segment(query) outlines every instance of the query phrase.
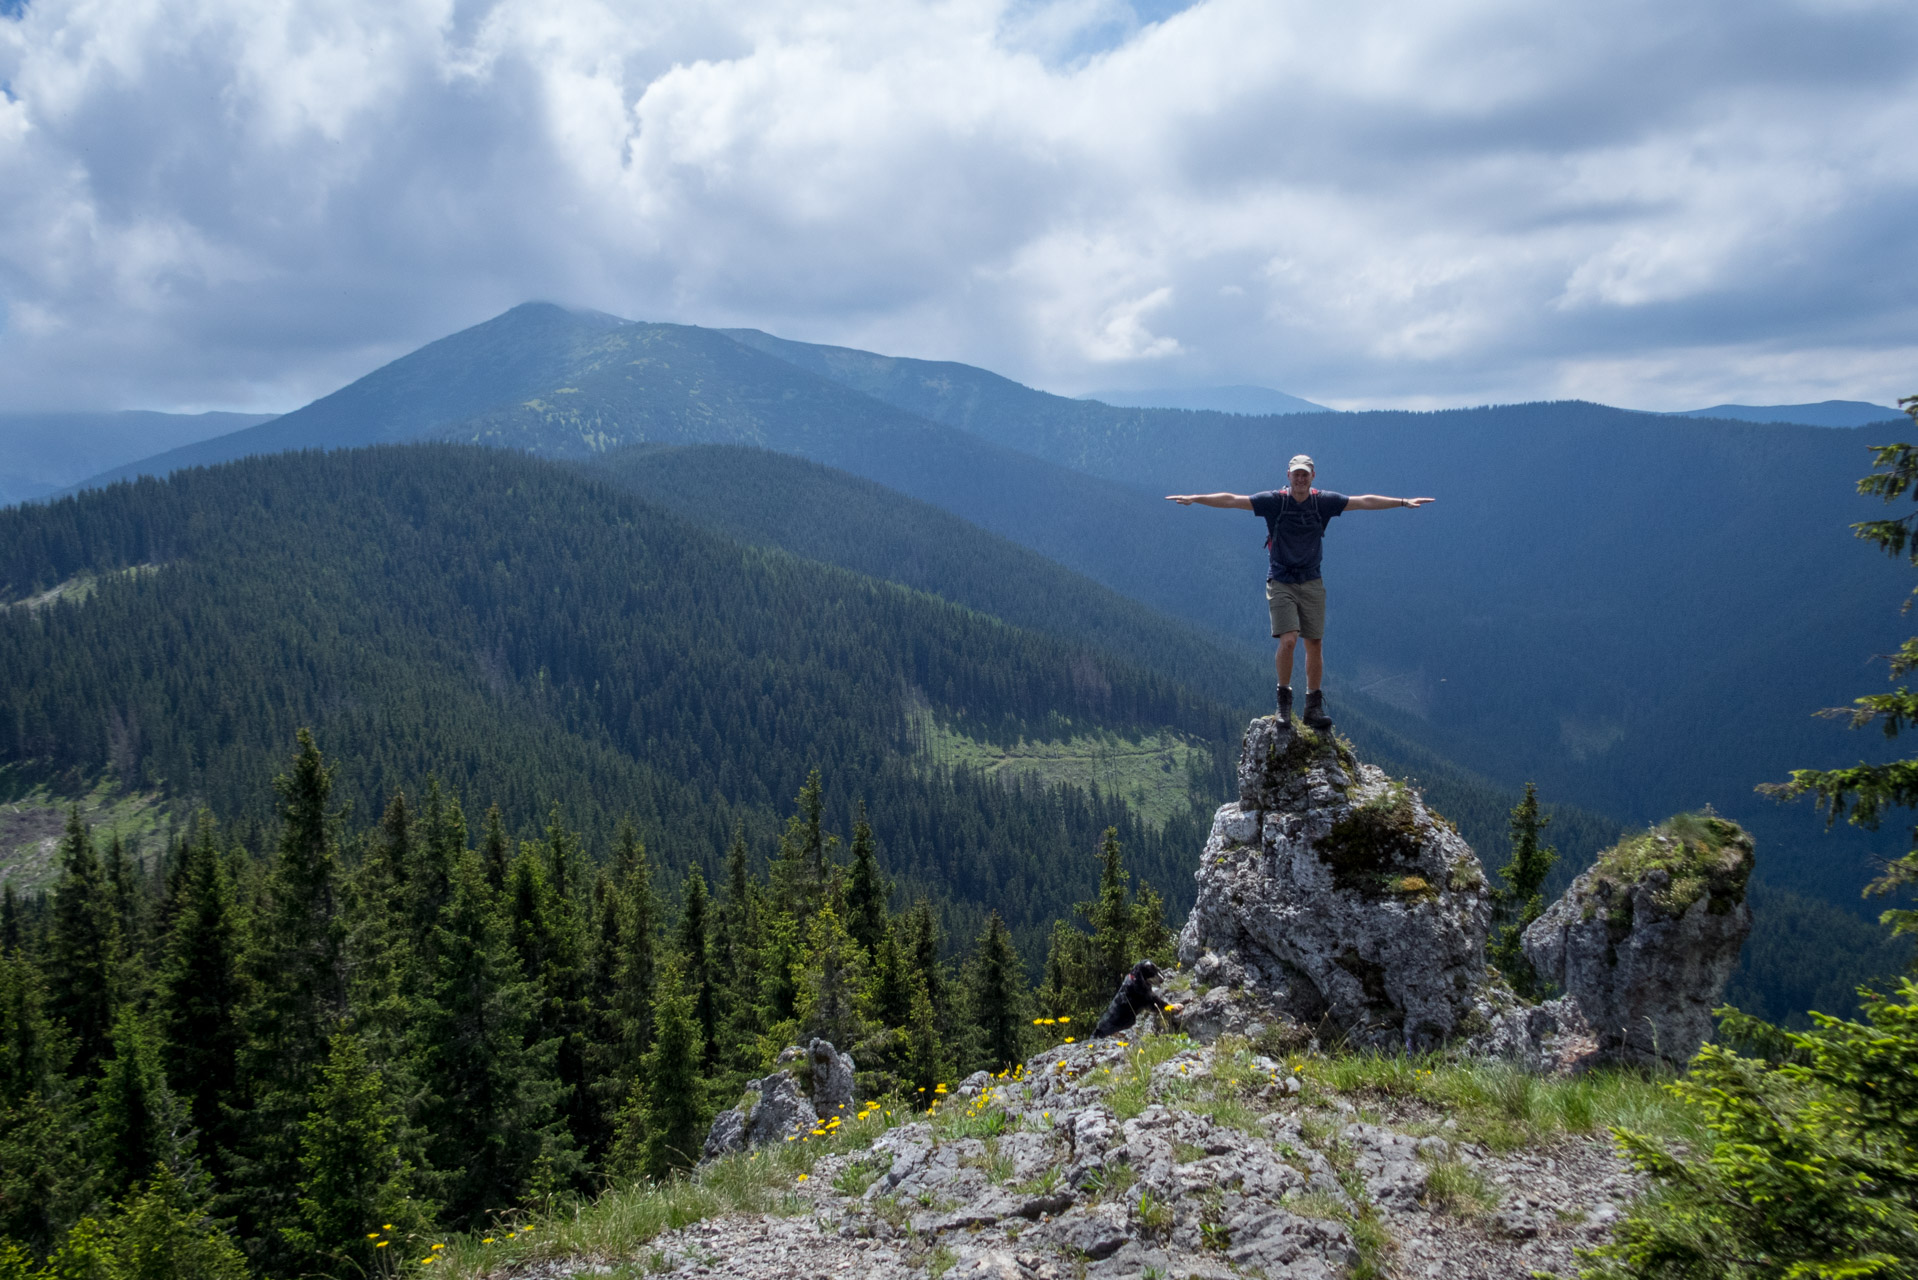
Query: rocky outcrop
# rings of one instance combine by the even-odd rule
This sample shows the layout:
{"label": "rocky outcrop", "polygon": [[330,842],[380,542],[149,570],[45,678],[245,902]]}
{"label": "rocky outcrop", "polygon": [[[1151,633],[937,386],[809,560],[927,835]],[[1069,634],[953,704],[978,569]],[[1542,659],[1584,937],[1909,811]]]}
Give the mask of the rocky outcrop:
{"label": "rocky outcrop", "polygon": [[1436,1121],[1429,1104],[1398,1109],[1362,1083],[1355,1101],[1341,1096],[1332,1073],[1262,1055],[1230,1036],[1209,1047],[1164,1037],[1097,1040],[1050,1049],[1004,1079],[979,1073],[957,1084],[933,1116],[878,1111],[807,1147],[787,1146],[785,1191],[774,1214],[724,1217],[665,1233],[647,1242],[648,1268],[680,1276],[764,1280],[821,1275],[906,1280],[944,1273],[948,1280],[1134,1280],[1142,1276],[1332,1280],[1362,1266],[1371,1273],[1523,1279],[1542,1272],[1572,1274],[1578,1249],[1601,1244],[1637,1184],[1605,1133],[1540,1135],[1531,1149],[1488,1151],[1455,1118]]}
{"label": "rocky outcrop", "polygon": [[1735,823],[1708,813],[1680,815],[1607,851],[1523,934],[1522,947],[1540,977],[1560,987],[1589,1023],[1602,1059],[1638,1063],[1686,1063],[1713,1032],[1711,1010],[1718,1004],[1752,922],[1744,894],[1753,863],[1753,840]]}
{"label": "rocky outcrop", "polygon": [[747,1085],[748,1098],[737,1106],[720,1112],[713,1121],[701,1155],[704,1160],[805,1135],[830,1118],[850,1118],[853,1099],[854,1060],[827,1041],[814,1039],[806,1046],[793,1046],[781,1052],[776,1071]]}
{"label": "rocky outcrop", "polygon": [[1270,1009],[1307,1026],[1331,1023],[1352,1043],[1370,1048],[1426,1050],[1486,1028],[1484,947],[1490,913],[1490,888],[1477,858],[1452,825],[1428,809],[1415,789],[1359,762],[1338,740],[1267,718],[1253,721],[1244,738],[1238,774],[1240,799],[1219,808],[1197,872],[1198,899],[1179,938],[1180,960],[1189,967],[1225,966]]}
{"label": "rocky outcrop", "polygon": [[850,1054],[837,1051],[831,1042],[814,1038],[805,1049],[809,1066],[811,1102],[818,1117],[822,1121],[837,1117],[843,1119],[850,1118],[854,1100],[854,1061]]}

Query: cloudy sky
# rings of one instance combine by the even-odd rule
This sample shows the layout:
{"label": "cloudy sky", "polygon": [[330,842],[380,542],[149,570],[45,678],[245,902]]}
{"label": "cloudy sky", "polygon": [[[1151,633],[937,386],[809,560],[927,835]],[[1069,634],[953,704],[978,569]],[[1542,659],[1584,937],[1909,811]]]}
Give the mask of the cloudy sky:
{"label": "cloudy sky", "polygon": [[425,342],[535,297],[642,319],[760,327],[786,336],[980,364],[1051,390],[1257,382],[1338,406],[1432,406],[1574,396],[1647,409],[1918,393],[1918,6],[1907,0],[1659,0],[1547,4],[1532,0],[1131,0],[31,0],[0,2],[0,407],[291,408]]}

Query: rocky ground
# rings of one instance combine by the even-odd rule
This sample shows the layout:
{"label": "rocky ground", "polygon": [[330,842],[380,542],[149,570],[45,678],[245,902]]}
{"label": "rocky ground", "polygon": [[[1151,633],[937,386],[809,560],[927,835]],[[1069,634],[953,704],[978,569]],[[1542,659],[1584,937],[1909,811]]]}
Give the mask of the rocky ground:
{"label": "rocky ground", "polygon": [[1501,1154],[1460,1138],[1456,1122],[1413,1106],[1386,1113],[1316,1086],[1231,1039],[1209,1047],[1166,1036],[1134,1046],[1109,1041],[1062,1047],[1033,1059],[1023,1080],[967,1080],[934,1118],[891,1127],[868,1148],[825,1157],[794,1187],[787,1214],[716,1218],[658,1237],[635,1263],[674,1275],[741,1278],[874,1276],[1024,1277],[1322,1277],[1360,1275],[1528,1278],[1540,1271],[1575,1273],[1574,1248],[1600,1242],[1635,1187],[1603,1137],[1564,1138]]}

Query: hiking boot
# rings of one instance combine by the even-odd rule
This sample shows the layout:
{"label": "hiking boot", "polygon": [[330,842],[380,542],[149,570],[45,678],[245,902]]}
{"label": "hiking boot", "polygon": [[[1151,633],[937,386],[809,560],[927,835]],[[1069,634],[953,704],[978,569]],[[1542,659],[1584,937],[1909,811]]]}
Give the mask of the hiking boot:
{"label": "hiking boot", "polygon": [[1302,718],[1306,726],[1316,731],[1322,731],[1330,728],[1333,722],[1324,709],[1322,691],[1315,690],[1308,693]]}
{"label": "hiking boot", "polygon": [[1293,689],[1287,685],[1277,685],[1277,713],[1276,717],[1282,725],[1289,725],[1293,709]]}

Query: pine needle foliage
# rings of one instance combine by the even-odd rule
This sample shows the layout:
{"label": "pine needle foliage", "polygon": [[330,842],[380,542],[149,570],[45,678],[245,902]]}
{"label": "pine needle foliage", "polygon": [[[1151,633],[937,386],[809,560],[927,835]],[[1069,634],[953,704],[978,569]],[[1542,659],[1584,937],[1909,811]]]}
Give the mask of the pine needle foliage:
{"label": "pine needle foliage", "polygon": [[[1918,758],[1879,764],[1863,764],[1836,770],[1794,769],[1788,782],[1761,786],[1760,790],[1787,800],[1810,794],[1832,824],[1842,818],[1855,825],[1876,830],[1888,809],[1918,809]],[[1876,724],[1889,739],[1918,722],[1918,692],[1900,682],[1918,666],[1918,637],[1908,638],[1889,659],[1889,679],[1898,685],[1891,691],[1857,698],[1850,708],[1831,708],[1819,714],[1847,721],[1854,729]],[[1893,503],[1906,496],[1918,502],[1918,444],[1898,443],[1874,447],[1875,471],[1858,482],[1859,492]],[[1891,555],[1918,567],[1918,510],[1902,516],[1854,524],[1856,535]],[[1889,862],[1866,892],[1883,895],[1907,893],[1918,887],[1918,846]],[[1892,906],[1880,917],[1897,935],[1918,934],[1918,909]],[[1918,431],[1918,395],[1899,401]],[[1908,611],[1918,595],[1916,587],[1904,606]],[[1915,847],[1918,843],[1917,825],[1910,832]]]}

